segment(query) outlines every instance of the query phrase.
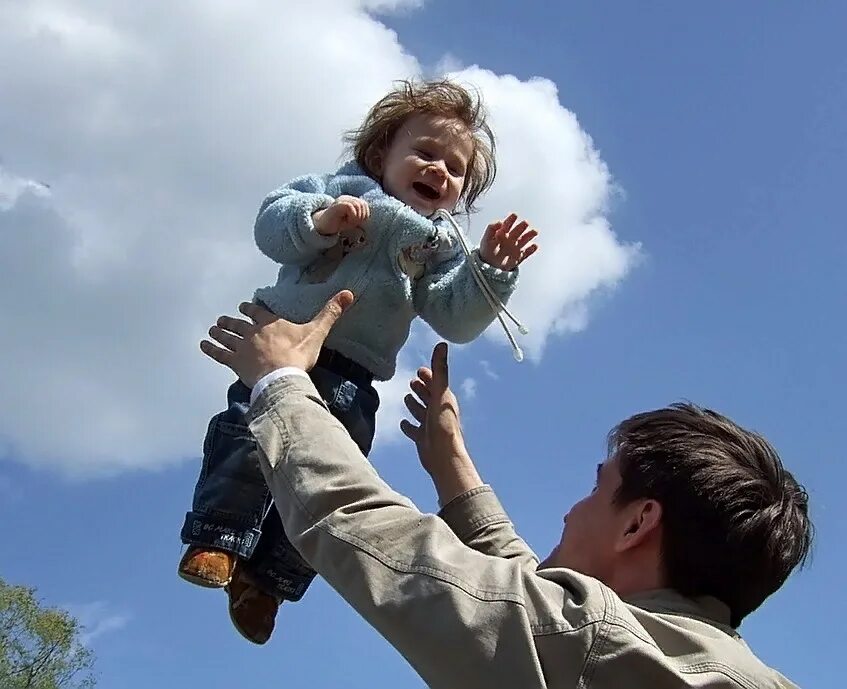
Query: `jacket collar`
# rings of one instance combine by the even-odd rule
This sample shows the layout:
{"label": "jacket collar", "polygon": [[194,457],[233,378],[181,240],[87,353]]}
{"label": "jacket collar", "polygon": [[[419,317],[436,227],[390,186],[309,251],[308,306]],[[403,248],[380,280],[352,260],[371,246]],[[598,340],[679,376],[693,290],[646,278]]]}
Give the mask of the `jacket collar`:
{"label": "jacket collar", "polygon": [[724,603],[716,598],[709,596],[690,598],[683,596],[673,589],[660,589],[631,595],[625,598],[625,602],[653,613],[675,614],[702,620],[717,626],[734,635],[735,631],[730,624],[731,615],[729,607]]}

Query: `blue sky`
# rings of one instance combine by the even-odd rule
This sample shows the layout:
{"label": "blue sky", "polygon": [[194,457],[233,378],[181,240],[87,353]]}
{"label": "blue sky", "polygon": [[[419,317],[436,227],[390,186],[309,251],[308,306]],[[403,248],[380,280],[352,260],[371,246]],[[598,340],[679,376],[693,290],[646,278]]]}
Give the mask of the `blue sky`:
{"label": "blue sky", "polygon": [[[810,494],[817,535],[813,561],[741,627],[747,642],[766,660],[804,687],[840,687],[832,660],[842,649],[830,622],[847,614],[840,574],[845,564],[841,544],[847,519],[842,487],[847,479],[841,443],[847,299],[847,245],[842,207],[847,141],[847,61],[840,29],[847,25],[847,7],[832,1],[812,5],[760,3],[516,3],[493,1],[482,5],[431,0],[420,7],[377,19],[397,32],[398,43],[424,66],[438,64],[448,53],[456,62],[526,79],[539,75],[557,84],[560,104],[576,115],[620,188],[607,215],[620,243],[641,243],[641,257],[615,288],[592,291],[586,329],[549,339],[539,362],[516,365],[501,344],[487,338],[454,353],[453,376],[475,380],[477,393],[463,408],[469,445],[485,479],[493,484],[522,534],[542,555],[556,542],[566,508],[588,491],[610,427],[632,413],[685,398],[715,408],[768,437]],[[132,689],[192,682],[212,687],[308,683],[323,687],[422,686],[407,665],[321,581],[300,604],[282,606],[276,633],[267,647],[252,647],[230,630],[224,594],[194,588],[177,579],[178,531],[189,501],[199,459],[180,456],[153,469],[75,475],[56,464],[16,454],[17,439],[0,463],[0,520],[7,525],[0,577],[35,586],[49,603],[70,605],[87,617],[101,686]],[[435,509],[435,497],[410,448],[395,441],[379,444],[371,459],[385,479],[424,509]],[[30,364],[25,373],[29,385],[64,396],[95,435],[100,419],[86,417],[86,393]],[[34,180],[51,169],[34,136],[0,158]],[[145,371],[151,387],[174,391],[168,415],[180,425],[182,391],[192,389],[192,374],[208,366],[196,354],[197,367],[178,380]],[[32,405],[23,412],[48,437],[65,421]],[[427,337],[418,338],[406,354],[410,366],[426,355]],[[150,318],[148,347],[172,350]],[[249,229],[253,211],[245,209],[227,230]],[[11,147],[10,120],[0,118],[0,144]],[[204,315],[232,309],[233,302],[204,303]],[[97,315],[76,304],[80,331]],[[38,335],[59,342],[79,336],[73,331]],[[7,359],[0,366],[8,380],[21,362]],[[487,361],[497,378],[486,376],[479,360]],[[322,78],[297,65],[308,81]],[[268,190],[255,188],[253,204]],[[558,196],[548,195],[553,214]]]}

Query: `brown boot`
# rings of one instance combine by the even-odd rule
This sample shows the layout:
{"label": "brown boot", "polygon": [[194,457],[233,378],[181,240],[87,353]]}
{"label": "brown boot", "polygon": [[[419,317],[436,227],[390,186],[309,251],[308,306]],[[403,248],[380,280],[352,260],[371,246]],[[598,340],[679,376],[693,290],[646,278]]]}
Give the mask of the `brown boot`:
{"label": "brown boot", "polygon": [[258,589],[243,572],[242,568],[237,567],[230,583],[226,588],[229,598],[229,608],[230,618],[237,631],[245,638],[255,644],[265,644],[269,639],[274,629],[275,619],[280,603],[277,598]]}
{"label": "brown boot", "polygon": [[196,547],[191,546],[184,554],[179,564],[178,571],[179,576],[189,582],[207,588],[222,588],[228,585],[232,579],[236,561],[236,557],[226,551]]}

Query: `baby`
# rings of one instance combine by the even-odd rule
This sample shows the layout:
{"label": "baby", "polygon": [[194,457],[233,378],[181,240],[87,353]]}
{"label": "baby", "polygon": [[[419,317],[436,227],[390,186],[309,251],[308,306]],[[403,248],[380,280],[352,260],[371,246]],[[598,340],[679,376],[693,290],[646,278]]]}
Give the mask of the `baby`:
{"label": "baby", "polygon": [[[493,184],[496,168],[493,137],[480,101],[454,82],[440,81],[418,83],[404,82],[374,105],[360,128],[346,135],[354,158],[333,174],[301,176],[270,194],[261,205],[255,225],[255,239],[262,252],[282,265],[275,285],[256,290],[255,301],[289,321],[306,322],[338,291],[349,288],[357,299],[335,325],[310,376],[326,404],[366,456],[371,449],[379,400],[372,381],[392,378],[398,353],[408,337],[412,320],[420,315],[443,338],[456,342],[471,342],[496,318],[516,286],[519,264],[536,251],[536,232],[513,214],[488,226],[478,248],[470,252],[449,213],[458,209],[470,212],[474,202]],[[300,600],[315,574],[288,542],[256,460],[257,449],[243,418],[250,402],[250,389],[238,380],[228,391],[228,409],[212,418],[205,440],[202,467],[180,538],[189,546],[179,563],[179,576],[197,585],[228,590],[230,618],[240,633],[253,643],[266,643],[272,632],[280,602]]]}

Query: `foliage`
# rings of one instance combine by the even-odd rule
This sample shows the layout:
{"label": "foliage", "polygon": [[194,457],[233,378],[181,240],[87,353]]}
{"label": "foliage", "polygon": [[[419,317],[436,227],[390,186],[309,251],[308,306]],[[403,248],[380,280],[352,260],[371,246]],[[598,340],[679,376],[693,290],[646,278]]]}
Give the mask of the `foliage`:
{"label": "foliage", "polygon": [[90,672],[94,654],[80,642],[81,627],[78,621],[67,612],[59,609],[46,607],[37,599],[35,589],[9,585],[0,578],[0,688],[5,689],[88,689],[96,684]]}

